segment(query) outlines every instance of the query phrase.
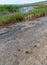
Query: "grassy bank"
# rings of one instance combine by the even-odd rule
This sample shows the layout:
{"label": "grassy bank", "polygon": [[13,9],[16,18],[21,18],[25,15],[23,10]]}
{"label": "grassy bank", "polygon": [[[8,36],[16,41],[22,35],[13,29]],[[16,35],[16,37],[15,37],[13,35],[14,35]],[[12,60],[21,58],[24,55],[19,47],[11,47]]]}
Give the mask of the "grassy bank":
{"label": "grassy bank", "polygon": [[25,15],[20,13],[9,13],[11,14],[7,14],[3,16],[0,16],[0,25],[3,25],[12,23],[20,21],[22,21]]}
{"label": "grassy bank", "polygon": [[[31,5],[36,7],[36,9],[34,10],[24,14],[22,13],[11,13],[0,16],[0,26],[3,25],[4,25],[17,22],[20,21],[21,22],[22,21],[27,17],[28,20],[28,17],[32,19],[35,18],[36,18],[47,15],[47,5],[40,4],[36,3],[38,4],[33,4]],[[16,8],[14,7],[9,6],[11,7],[9,8],[13,10],[14,9],[18,9],[19,7]],[[4,5],[3,9],[5,6],[5,9],[8,9],[9,7],[7,7]],[[1,10],[0,9],[0,11],[1,11]],[[2,9],[2,11],[3,11],[3,10]]]}

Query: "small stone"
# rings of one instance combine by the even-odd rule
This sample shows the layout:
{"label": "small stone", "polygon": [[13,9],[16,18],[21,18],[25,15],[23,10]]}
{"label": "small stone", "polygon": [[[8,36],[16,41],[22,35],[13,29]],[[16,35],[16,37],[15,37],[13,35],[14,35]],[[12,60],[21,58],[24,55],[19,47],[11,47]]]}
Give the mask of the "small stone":
{"label": "small stone", "polygon": [[18,51],[21,51],[19,48]]}
{"label": "small stone", "polygon": [[37,45],[34,45],[34,47],[37,47]]}
{"label": "small stone", "polygon": [[26,54],[29,54],[29,51],[25,51]]}

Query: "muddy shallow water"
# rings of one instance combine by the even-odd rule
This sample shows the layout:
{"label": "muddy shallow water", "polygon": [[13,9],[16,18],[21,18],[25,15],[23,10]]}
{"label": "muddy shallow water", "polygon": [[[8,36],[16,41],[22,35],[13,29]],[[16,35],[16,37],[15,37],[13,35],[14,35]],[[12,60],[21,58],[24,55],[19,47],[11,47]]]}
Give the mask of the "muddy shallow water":
{"label": "muddy shallow water", "polygon": [[23,7],[19,9],[19,12],[24,13],[26,13],[35,9],[33,6],[29,6],[31,7]]}
{"label": "muddy shallow water", "polygon": [[0,65],[47,65],[47,16],[43,17],[37,19],[33,21],[28,21],[16,24],[16,25],[9,26],[8,28],[0,29]]}

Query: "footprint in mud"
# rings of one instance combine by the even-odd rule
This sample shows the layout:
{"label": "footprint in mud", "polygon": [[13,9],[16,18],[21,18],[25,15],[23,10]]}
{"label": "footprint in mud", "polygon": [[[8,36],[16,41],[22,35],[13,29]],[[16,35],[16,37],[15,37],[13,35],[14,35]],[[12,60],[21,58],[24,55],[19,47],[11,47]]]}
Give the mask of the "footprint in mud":
{"label": "footprint in mud", "polygon": [[40,21],[40,19],[35,20],[38,21]]}
{"label": "footprint in mud", "polygon": [[32,23],[27,23],[30,25],[34,25],[36,23],[30,22]]}

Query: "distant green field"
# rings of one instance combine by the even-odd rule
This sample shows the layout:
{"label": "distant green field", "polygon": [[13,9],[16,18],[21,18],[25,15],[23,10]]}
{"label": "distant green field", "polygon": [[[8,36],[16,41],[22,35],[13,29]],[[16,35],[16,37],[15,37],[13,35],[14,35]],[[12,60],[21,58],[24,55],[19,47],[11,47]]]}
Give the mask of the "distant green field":
{"label": "distant green field", "polygon": [[[42,1],[41,3],[37,3],[29,4],[22,5],[16,6],[18,5],[0,5],[0,12],[2,12],[8,10],[16,10],[20,8],[21,7],[29,6],[33,6],[37,8],[36,9],[27,13],[23,14],[25,13],[19,13],[11,12],[11,13],[0,16],[0,25],[5,25],[11,23],[18,22],[19,21],[23,21],[24,18],[30,15],[34,18],[35,18],[47,15],[47,5],[42,4]],[[43,1],[43,3],[44,3],[44,2]]]}

